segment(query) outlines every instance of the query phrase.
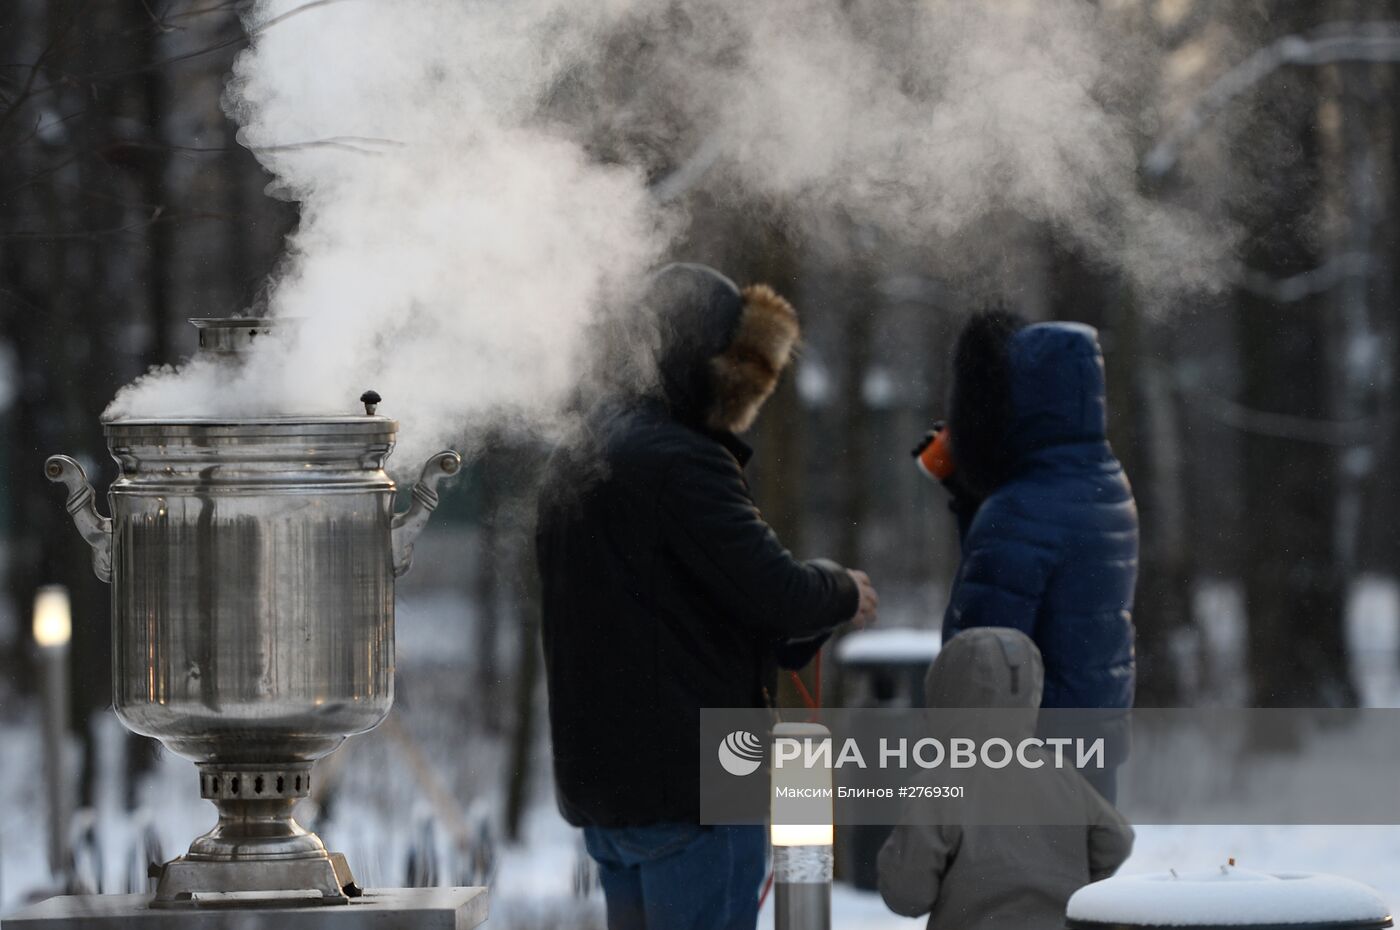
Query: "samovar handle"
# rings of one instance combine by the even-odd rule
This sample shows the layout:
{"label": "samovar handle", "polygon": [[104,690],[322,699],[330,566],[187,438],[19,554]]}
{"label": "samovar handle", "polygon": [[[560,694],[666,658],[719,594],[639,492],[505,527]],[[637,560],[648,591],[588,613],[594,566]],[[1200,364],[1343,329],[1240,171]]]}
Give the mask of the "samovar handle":
{"label": "samovar handle", "polygon": [[393,570],[395,577],[404,575],[411,566],[414,543],[426,524],[430,515],[438,507],[439,497],[436,488],[439,482],[456,474],[461,468],[461,456],[454,451],[448,450],[433,455],[424,465],[419,478],[412,489],[412,500],[408,510],[394,516],[391,524],[392,536]]}
{"label": "samovar handle", "polygon": [[93,550],[93,569],[98,578],[109,583],[111,575],[112,521],[98,512],[95,493],[81,465],[74,458],[64,455],[53,455],[45,461],[45,475],[51,481],[64,484],[70,492],[65,506],[78,530]]}

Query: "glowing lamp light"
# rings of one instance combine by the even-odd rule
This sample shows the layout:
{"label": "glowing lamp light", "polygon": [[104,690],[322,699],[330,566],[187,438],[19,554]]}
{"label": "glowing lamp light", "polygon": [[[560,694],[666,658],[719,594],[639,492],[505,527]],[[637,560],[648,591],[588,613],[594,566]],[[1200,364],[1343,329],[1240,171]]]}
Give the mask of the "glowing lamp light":
{"label": "glowing lamp light", "polygon": [[773,846],[786,847],[813,846],[832,846],[834,842],[834,824],[788,824],[774,823],[771,828],[771,842]]}
{"label": "glowing lamp light", "polygon": [[39,588],[36,593],[33,611],[33,635],[36,643],[41,647],[54,648],[67,646],[71,638],[71,604],[67,589],[59,585],[48,585]]}

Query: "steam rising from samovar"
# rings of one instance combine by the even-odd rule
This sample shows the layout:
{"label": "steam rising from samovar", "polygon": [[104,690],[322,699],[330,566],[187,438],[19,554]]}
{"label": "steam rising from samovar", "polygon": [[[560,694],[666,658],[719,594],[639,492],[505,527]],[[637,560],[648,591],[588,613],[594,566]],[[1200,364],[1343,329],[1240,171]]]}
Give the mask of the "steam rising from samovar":
{"label": "steam rising from samovar", "polygon": [[[114,708],[129,730],[154,738],[198,765],[201,794],[219,808],[217,826],[194,841],[186,855],[163,865],[153,906],[172,907],[234,903],[238,892],[257,892],[243,900],[335,904],[360,894],[346,862],[293,820],[292,808],[312,790],[312,765],[352,735],[375,728],[392,707],[394,680],[394,579],[409,569],[415,539],[438,502],[436,486],[461,468],[457,452],[441,451],[425,463],[406,512],[394,514],[395,485],[383,468],[395,442],[397,423],[373,412],[379,396],[366,391],[364,416],[233,419],[113,419],[103,423],[109,448],[121,471],[109,490],[110,518],[99,514],[93,489],[76,460],[55,455],[46,462],[47,477],[68,487],[67,509],[92,550],[95,573],[112,584]],[[240,352],[256,340],[277,338],[275,321],[255,319],[193,320],[200,331],[200,351],[237,366]]]}

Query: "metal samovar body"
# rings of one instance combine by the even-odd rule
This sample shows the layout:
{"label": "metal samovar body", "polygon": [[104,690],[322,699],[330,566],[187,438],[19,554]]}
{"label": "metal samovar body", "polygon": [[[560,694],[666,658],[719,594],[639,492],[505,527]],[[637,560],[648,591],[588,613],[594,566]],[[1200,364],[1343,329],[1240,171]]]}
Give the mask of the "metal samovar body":
{"label": "metal samovar body", "polygon": [[[217,805],[220,821],[181,857],[162,867],[154,907],[228,903],[229,892],[254,892],[308,903],[344,903],[358,892],[345,861],[294,821],[291,808],[312,790],[312,764],[347,739],[377,726],[392,706],[394,681],[394,582],[410,565],[413,542],[437,503],[436,484],[461,468],[456,452],[439,452],[425,464],[407,512],[394,514],[395,485],[383,468],[398,431],[394,420],[369,413],[358,417],[113,420],[105,423],[106,439],[121,472],[108,491],[110,517],[101,516],[82,468],[66,455],[48,459],[47,477],[68,487],[68,510],[92,549],[95,573],[112,584],[114,708],[121,721],[135,733],[153,737],[198,765],[201,794]],[[200,321],[202,350],[236,357],[239,342],[269,332],[263,321]]]}

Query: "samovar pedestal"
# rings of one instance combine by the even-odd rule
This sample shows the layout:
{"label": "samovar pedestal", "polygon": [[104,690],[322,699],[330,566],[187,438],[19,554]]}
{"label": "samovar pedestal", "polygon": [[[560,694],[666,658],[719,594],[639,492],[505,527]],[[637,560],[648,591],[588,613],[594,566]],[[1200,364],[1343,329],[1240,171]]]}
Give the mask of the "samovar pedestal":
{"label": "samovar pedestal", "polygon": [[361,894],[343,854],[328,852],[320,839],[295,821],[292,808],[311,790],[311,763],[278,766],[200,764],[200,795],[214,803],[220,815],[215,827],[194,841],[186,855],[158,867],[152,874],[159,879],[152,908],[246,906],[251,900],[290,906],[345,904]]}
{"label": "samovar pedestal", "polygon": [[488,915],[488,889],[481,887],[451,888],[370,889],[344,907],[296,908],[269,906],[254,908],[169,910],[151,909],[149,895],[91,895],[54,897],[16,913],[0,923],[0,930],[199,930],[262,930],[397,930],[408,926],[416,930],[471,930],[485,923]]}

